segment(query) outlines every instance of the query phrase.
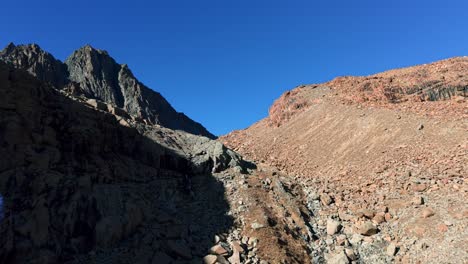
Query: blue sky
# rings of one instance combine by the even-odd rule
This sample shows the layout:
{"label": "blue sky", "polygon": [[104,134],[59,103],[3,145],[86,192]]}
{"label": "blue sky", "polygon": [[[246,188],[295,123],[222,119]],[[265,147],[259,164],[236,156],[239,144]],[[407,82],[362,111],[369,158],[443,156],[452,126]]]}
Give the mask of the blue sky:
{"label": "blue sky", "polygon": [[74,50],[86,44],[107,50],[120,63],[127,63],[138,78],[148,86],[162,93],[177,110],[185,113],[217,135],[244,128],[266,116],[271,103],[284,92],[300,84],[324,82],[341,75],[367,75],[389,69],[430,62],[449,57],[468,55],[468,1],[399,1],[333,1],[257,1],[187,0],[159,1],[42,1],[4,1],[0,18],[0,45],[6,46],[8,42],[21,43],[36,43],[63,61]]}

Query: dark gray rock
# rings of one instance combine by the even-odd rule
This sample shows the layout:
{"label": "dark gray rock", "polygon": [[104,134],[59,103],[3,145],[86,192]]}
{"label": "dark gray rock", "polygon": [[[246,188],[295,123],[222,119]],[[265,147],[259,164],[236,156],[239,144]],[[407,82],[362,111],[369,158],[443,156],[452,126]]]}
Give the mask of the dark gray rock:
{"label": "dark gray rock", "polygon": [[52,88],[25,71],[0,62],[0,157],[9,157],[0,159],[0,194],[3,198],[3,217],[0,221],[0,263],[145,263],[150,261],[153,251],[162,251],[178,261],[201,260],[212,243],[214,235],[227,232],[233,225],[233,218],[228,215],[229,205],[226,200],[223,183],[218,180],[225,173],[216,175],[210,172],[242,165],[240,157],[217,142],[207,138],[155,125],[150,125],[114,114],[102,101],[89,101]]}
{"label": "dark gray rock", "polygon": [[0,59],[10,64],[19,69],[24,69],[42,81],[48,82],[57,87],[61,87],[68,82],[68,74],[67,67],[60,61],[56,59],[49,53],[43,50],[36,44],[21,45],[15,46],[12,42],[0,52]]}
{"label": "dark gray rock", "polygon": [[88,45],[74,52],[65,62],[70,73],[69,78],[72,81],[80,84],[81,88],[88,94],[95,98],[115,105],[120,108],[125,109],[130,115],[147,120],[151,123],[161,125],[172,129],[181,130],[197,135],[202,135],[211,138],[215,138],[203,126],[187,117],[182,113],[178,113],[165,99],[162,95],[150,89],[136,79],[131,71],[126,64],[119,64],[105,51],[96,49]]}

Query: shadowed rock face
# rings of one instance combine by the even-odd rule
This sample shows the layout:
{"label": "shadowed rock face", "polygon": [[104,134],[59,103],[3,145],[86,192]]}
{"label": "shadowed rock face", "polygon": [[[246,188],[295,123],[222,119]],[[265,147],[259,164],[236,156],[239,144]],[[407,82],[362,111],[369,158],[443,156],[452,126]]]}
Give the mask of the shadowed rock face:
{"label": "shadowed rock face", "polygon": [[178,113],[160,94],[150,89],[136,79],[126,64],[120,65],[105,51],[99,50],[87,45],[77,50],[63,63],[56,59],[50,54],[44,51],[37,44],[15,46],[11,42],[0,54],[0,59],[12,65],[16,68],[26,70],[40,80],[50,83],[58,89],[67,89],[71,87],[81,95],[86,97],[100,100],[126,110],[131,115],[136,118],[143,119],[152,124],[158,124],[172,129],[181,130],[197,135],[201,135],[211,138],[216,138],[200,124],[192,120],[182,113]]}
{"label": "shadowed rock face", "polygon": [[0,59],[20,69],[24,69],[42,81],[48,82],[57,87],[63,87],[68,81],[68,74],[67,67],[60,61],[56,59],[49,53],[43,50],[36,44],[16,46],[11,42],[4,50],[0,51]]}
{"label": "shadowed rock face", "polygon": [[214,235],[225,232],[232,226],[232,218],[225,213],[230,209],[224,197],[224,188],[218,177],[212,174],[232,167],[242,171],[242,160],[237,154],[228,150],[220,143],[207,138],[134,120],[95,102],[71,96],[64,91],[57,90],[27,73],[0,62],[0,156],[5,158],[0,159],[0,193],[3,197],[4,216],[0,223],[0,263],[160,263],[161,259],[176,263],[188,263],[192,260],[201,260],[210,246]]}
{"label": "shadowed rock face", "polygon": [[3,218],[3,197],[0,193],[0,222]]}

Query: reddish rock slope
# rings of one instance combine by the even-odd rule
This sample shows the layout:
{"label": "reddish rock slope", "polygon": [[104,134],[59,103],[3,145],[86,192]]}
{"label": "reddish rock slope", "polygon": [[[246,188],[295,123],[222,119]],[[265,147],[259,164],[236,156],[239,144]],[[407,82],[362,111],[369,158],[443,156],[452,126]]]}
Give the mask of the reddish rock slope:
{"label": "reddish rock slope", "polygon": [[[353,249],[360,263],[407,262],[440,263],[452,258],[454,263],[461,263],[468,258],[464,245],[467,239],[468,209],[466,203],[468,187],[468,107],[467,103],[468,75],[468,57],[459,57],[424,65],[390,71],[366,77],[341,77],[324,84],[302,86],[285,93],[270,108],[270,116],[244,130],[236,131],[220,138],[223,143],[258,163],[261,168],[277,169],[293,178],[297,184],[303,186],[309,208],[317,214],[310,221],[318,226],[312,228],[319,237],[312,249],[317,261],[335,261]],[[328,233],[328,223],[331,219],[338,221],[342,227],[341,231]],[[363,237],[366,225],[376,227],[377,234]],[[393,247],[399,248],[397,252],[391,252]],[[354,256],[346,255],[347,262]]]}

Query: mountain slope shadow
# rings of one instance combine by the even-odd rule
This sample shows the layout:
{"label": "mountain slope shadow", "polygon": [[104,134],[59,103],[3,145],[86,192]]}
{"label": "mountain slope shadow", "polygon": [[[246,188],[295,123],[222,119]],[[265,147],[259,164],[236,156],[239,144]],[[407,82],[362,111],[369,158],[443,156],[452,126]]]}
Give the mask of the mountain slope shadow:
{"label": "mountain slope shadow", "polygon": [[201,171],[183,154],[164,146],[145,136],[122,119],[112,114],[94,109],[80,102],[71,99],[24,72],[0,63],[0,157],[0,194],[3,198],[3,216],[0,222],[0,263],[192,263],[202,258],[211,245],[214,236],[227,231],[233,224],[232,218],[226,214],[229,210],[223,186],[210,172],[211,166],[205,166],[204,173],[192,173]]}

